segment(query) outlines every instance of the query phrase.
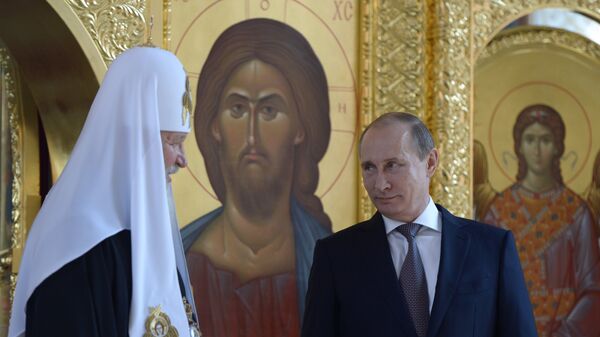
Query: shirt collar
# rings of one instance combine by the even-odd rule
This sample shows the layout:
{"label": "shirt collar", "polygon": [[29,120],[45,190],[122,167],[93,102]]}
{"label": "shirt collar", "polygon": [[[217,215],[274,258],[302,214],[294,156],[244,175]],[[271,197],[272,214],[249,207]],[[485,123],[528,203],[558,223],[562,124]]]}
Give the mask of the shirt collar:
{"label": "shirt collar", "polygon": [[[441,226],[440,215],[438,210],[430,195],[428,204],[424,210],[413,222],[438,232],[441,232]],[[405,224],[405,222],[400,221],[388,218],[382,214],[383,219],[386,231],[386,234],[388,234],[394,230],[399,226]]]}

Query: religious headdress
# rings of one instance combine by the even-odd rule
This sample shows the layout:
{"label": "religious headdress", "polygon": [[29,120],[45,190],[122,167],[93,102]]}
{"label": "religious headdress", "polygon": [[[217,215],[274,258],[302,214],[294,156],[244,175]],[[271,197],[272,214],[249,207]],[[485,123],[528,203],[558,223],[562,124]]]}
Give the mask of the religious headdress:
{"label": "religious headdress", "polygon": [[167,196],[169,192],[163,157],[160,131],[189,132],[191,104],[186,74],[180,61],[170,52],[158,48],[136,47],[123,53],[113,61],[105,76],[89,112],[84,126],[70,158],[62,173],[48,194],[32,226],[24,251],[15,294],[9,333],[10,337],[23,336],[25,332],[26,304],[31,294],[42,281],[68,263],[81,256],[97,244],[123,230],[131,230],[132,276],[133,285],[129,324],[129,336],[142,336],[149,317],[158,317],[156,322],[168,322],[183,336],[189,328],[178,281],[176,261],[181,259],[181,244],[178,231],[172,227]]}

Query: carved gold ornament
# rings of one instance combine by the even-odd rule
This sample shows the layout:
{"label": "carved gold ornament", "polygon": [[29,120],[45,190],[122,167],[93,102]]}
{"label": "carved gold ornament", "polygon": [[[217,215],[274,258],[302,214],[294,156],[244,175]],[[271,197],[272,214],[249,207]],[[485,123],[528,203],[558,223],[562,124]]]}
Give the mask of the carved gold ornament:
{"label": "carved gold ornament", "polygon": [[592,41],[575,33],[569,33],[561,30],[542,27],[531,27],[515,31],[511,30],[497,36],[481,53],[477,61],[477,64],[485,62],[491,57],[505,50],[519,46],[529,46],[533,44],[546,44],[558,46],[574,51],[600,61],[600,46]]}
{"label": "carved gold ornament", "polygon": [[12,193],[11,208],[12,236],[11,241],[13,249],[21,247],[20,232],[22,229],[22,199],[21,195],[22,189],[21,148],[21,141],[19,131],[20,124],[17,103],[17,96],[14,70],[11,66],[12,61],[6,49],[2,48],[0,51],[0,66],[2,69],[2,80],[5,85],[7,105],[9,117],[10,141],[10,148],[12,160]]}
{"label": "carved gold ornament", "polygon": [[600,17],[600,7],[597,1],[583,0],[508,0],[501,1],[491,0],[475,0],[473,7],[473,21],[474,49],[477,54],[483,50],[488,42],[492,40],[496,34],[507,24],[520,17],[541,8],[567,8],[583,12],[597,18]]}
{"label": "carved gold ornament", "polygon": [[184,126],[188,125],[189,121],[191,117],[193,106],[191,93],[190,89],[189,78],[190,77],[186,76],[185,91],[183,94],[182,101],[182,125]]}
{"label": "carved gold ornament", "polygon": [[470,14],[472,9],[471,1],[457,0],[434,1],[430,19],[434,21],[429,29],[432,52],[430,74],[428,96],[432,99],[427,108],[430,112],[430,118],[426,119],[427,124],[432,132],[440,155],[440,163],[431,183],[431,194],[434,200],[445,205],[456,215],[470,217],[472,212],[471,193],[472,187],[471,171],[472,113],[471,109],[472,95],[472,77],[473,62],[471,37],[472,25]]}
{"label": "carved gold ornament", "polygon": [[146,1],[142,0],[119,0],[105,1],[83,0],[66,0],[66,2],[78,16],[100,51],[105,62],[108,64],[113,60],[122,52],[133,46],[140,44],[143,40],[146,27],[144,13]]}
{"label": "carved gold ornament", "polygon": [[[14,69],[11,65],[12,61],[6,49],[0,47],[0,63],[2,78],[4,85],[9,118],[10,140],[10,148],[12,164],[11,201],[11,246],[10,253],[3,257],[12,264],[14,251],[18,249],[22,248],[22,238],[24,237],[23,206],[22,189],[23,191],[21,148],[22,150],[22,140],[20,132],[21,125],[17,102],[17,92],[16,75]],[[12,302],[16,285],[16,273],[10,274],[10,301]]]}

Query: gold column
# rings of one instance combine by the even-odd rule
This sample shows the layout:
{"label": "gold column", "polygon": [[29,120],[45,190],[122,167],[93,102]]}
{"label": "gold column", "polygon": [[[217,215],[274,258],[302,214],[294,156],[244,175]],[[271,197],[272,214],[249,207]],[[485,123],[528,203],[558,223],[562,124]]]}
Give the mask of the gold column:
{"label": "gold column", "polygon": [[0,51],[0,66],[2,69],[2,81],[6,90],[6,104],[8,111],[8,121],[10,133],[10,153],[12,161],[11,197],[11,223],[12,227],[11,242],[11,247],[13,251],[4,265],[11,265],[15,250],[21,249],[24,241],[23,235],[24,231],[23,222],[23,203],[22,190],[23,186],[22,167],[22,119],[18,111],[17,98],[17,87],[16,76],[11,58],[8,53],[7,49],[2,48]]}
{"label": "gold column", "polygon": [[165,50],[170,50],[171,36],[171,23],[170,23],[172,11],[172,0],[163,0],[163,42],[162,48],[167,49]]}
{"label": "gold column", "polygon": [[27,233],[40,207],[39,182],[40,173],[39,169],[38,122],[35,107],[32,106],[32,99],[21,82],[19,74],[14,62],[6,49],[0,47],[0,66],[3,70],[2,75],[6,96],[6,104],[8,111],[8,121],[10,136],[10,153],[12,162],[11,193],[11,242],[10,253],[1,259],[2,268],[11,267],[10,288],[10,301],[12,302],[16,278]]}
{"label": "gold column", "polygon": [[472,72],[473,68],[472,41],[471,2],[463,0],[430,1],[433,11],[432,23],[429,29],[432,33],[431,102],[429,108],[431,117],[429,125],[434,135],[441,156],[440,166],[432,181],[431,193],[434,199],[442,204],[455,214],[461,216],[470,216],[472,209],[471,151],[472,135]]}
{"label": "gold column", "polygon": [[[360,98],[358,115],[359,115],[360,132],[372,121],[374,113],[374,100],[375,92],[372,84],[375,74],[375,60],[374,56],[375,52],[374,47],[376,37],[375,32],[375,17],[378,11],[378,2],[370,0],[362,0],[360,4],[360,20],[359,41],[360,45],[359,82]],[[358,185],[358,211],[357,218],[359,222],[368,219],[374,211],[374,207],[370,200],[366,191],[361,182]],[[362,181],[360,166],[357,171],[358,181]]]}

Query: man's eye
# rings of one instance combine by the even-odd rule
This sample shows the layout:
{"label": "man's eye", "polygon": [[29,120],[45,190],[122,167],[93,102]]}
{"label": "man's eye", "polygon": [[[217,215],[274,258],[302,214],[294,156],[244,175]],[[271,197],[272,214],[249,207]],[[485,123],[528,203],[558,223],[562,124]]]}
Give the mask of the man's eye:
{"label": "man's eye", "polygon": [[246,109],[244,105],[239,103],[237,104],[232,105],[230,109],[232,117],[236,118],[240,118],[241,117],[246,113]]}
{"label": "man's eye", "polygon": [[543,143],[546,144],[550,144],[552,142],[552,138],[550,137],[543,137],[542,140]]}
{"label": "man's eye", "polygon": [[264,120],[268,120],[266,121],[272,120],[276,117],[278,112],[276,108],[272,106],[264,106],[260,109],[260,113],[263,119]]}
{"label": "man's eye", "polygon": [[394,162],[389,162],[386,164],[386,168],[391,169],[396,169],[402,166],[400,163]]}

